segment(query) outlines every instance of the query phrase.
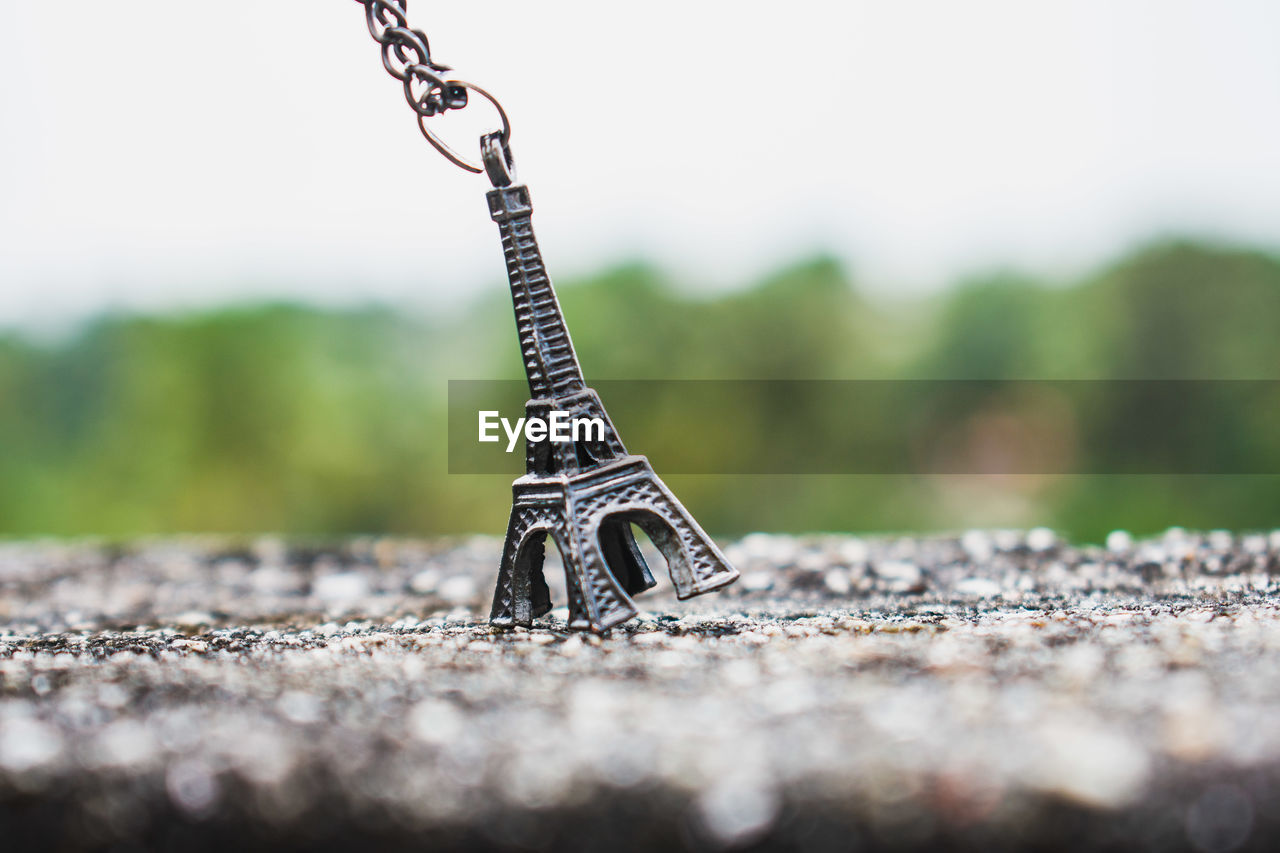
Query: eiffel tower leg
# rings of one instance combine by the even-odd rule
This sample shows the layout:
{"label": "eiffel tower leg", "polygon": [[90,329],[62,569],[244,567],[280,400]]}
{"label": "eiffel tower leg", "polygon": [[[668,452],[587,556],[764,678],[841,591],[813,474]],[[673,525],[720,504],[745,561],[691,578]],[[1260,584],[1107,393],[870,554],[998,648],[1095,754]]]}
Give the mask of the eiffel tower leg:
{"label": "eiffel tower leg", "polygon": [[718,548],[653,471],[644,457],[630,456],[620,461],[569,479],[570,509],[574,524],[588,532],[586,540],[605,539],[614,525],[636,523],[643,529],[663,555],[679,598],[684,599],[720,588],[734,581],[738,576]]}
{"label": "eiffel tower leg", "polygon": [[[604,547],[595,525],[584,526],[571,510],[569,519],[570,539],[567,548],[561,547],[566,573],[566,583],[570,599],[570,629],[603,632],[634,617],[637,613],[634,604],[606,561]],[[616,533],[610,541],[619,548],[624,544]]]}
{"label": "eiffel tower leg", "polygon": [[557,540],[557,546],[561,553],[566,583],[568,614],[568,629],[578,631],[592,630],[593,626],[589,616],[584,589],[585,585],[581,563],[569,542],[574,538],[571,530],[563,541]]}
{"label": "eiffel tower leg", "polygon": [[738,572],[732,568],[719,549],[688,512],[671,494],[655,475],[653,479],[656,493],[653,497],[650,511],[637,513],[634,520],[644,530],[667,561],[670,575],[679,599],[685,599],[724,587],[738,578]]}
{"label": "eiffel tower leg", "polygon": [[519,544],[517,536],[519,521],[519,511],[513,508],[504,545],[489,623],[498,627],[513,627],[516,623],[517,596],[515,576],[515,562]]}
{"label": "eiffel tower leg", "polygon": [[497,627],[530,626],[534,618],[543,615],[551,609],[550,596],[543,571],[548,521],[563,520],[563,512],[551,514],[546,507],[535,508],[516,505],[512,509],[489,622]]}

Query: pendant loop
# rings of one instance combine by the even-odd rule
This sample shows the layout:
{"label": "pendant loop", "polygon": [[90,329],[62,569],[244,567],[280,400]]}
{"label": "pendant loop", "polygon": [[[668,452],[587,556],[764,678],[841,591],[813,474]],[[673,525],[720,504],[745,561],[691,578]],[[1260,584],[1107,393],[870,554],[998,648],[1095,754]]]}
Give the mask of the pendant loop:
{"label": "pendant loop", "polygon": [[[418,113],[418,123],[422,134],[433,147],[454,164],[472,173],[480,173],[487,170],[484,165],[474,163],[463,157],[427,126],[427,116]],[[489,93],[476,85],[460,80],[452,79],[445,82],[451,87],[461,87],[475,92],[490,102],[496,109],[502,124],[501,130],[486,136],[497,136],[501,138],[503,148],[507,148],[511,133],[510,123],[506,114],[499,102]]]}
{"label": "pendant loop", "polygon": [[482,136],[480,143],[485,170],[494,188],[511,186],[515,181],[515,175],[514,164],[511,149],[506,139],[501,132],[495,132]]}

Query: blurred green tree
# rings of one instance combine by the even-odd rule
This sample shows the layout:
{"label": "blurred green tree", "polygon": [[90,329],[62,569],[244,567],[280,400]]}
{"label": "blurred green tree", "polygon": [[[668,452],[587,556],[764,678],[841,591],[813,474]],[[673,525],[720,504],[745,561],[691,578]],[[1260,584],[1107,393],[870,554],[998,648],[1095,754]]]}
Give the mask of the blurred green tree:
{"label": "blurred green tree", "polygon": [[[657,400],[603,394],[623,437],[655,461],[686,458],[694,436],[708,458],[761,458],[763,471],[848,469],[857,456],[944,428],[974,436],[1008,410],[1033,414],[1058,453],[1091,452],[1081,467],[1118,471],[1128,459],[1157,459],[1170,448],[1152,435],[1220,445],[1221,460],[1258,460],[1260,469],[1279,470],[1280,402],[1260,400],[1244,421],[1224,415],[1222,389],[1209,381],[1178,401],[1106,383],[1081,386],[1074,422],[1059,423],[1053,388],[1019,397],[958,393],[922,415],[895,384],[859,386],[858,396],[825,394],[821,382],[781,384],[770,380],[1275,379],[1280,366],[1280,260],[1264,253],[1178,241],[1146,247],[1078,283],[1042,282],[1006,272],[975,278],[937,297],[876,304],[860,296],[845,268],[827,256],[785,268],[747,290],[697,298],[648,265],[630,264],[561,287],[562,300],[586,374],[592,380],[761,380],[705,387],[701,406],[673,382],[654,386]],[[427,318],[381,306],[339,311],[285,304],[244,306],[165,317],[105,316],[61,341],[37,343],[11,332],[0,339],[0,536],[277,531],[298,534],[502,532],[509,477],[446,474],[447,380],[521,376],[506,289],[493,294],[458,316]],[[1148,531],[1169,525],[1271,527],[1280,519],[1280,478],[1272,476],[1123,477],[685,476],[667,478],[707,527],[725,535],[751,530],[869,530],[1046,523],[1077,536],[1097,538],[1115,526]],[[715,411],[735,426],[708,423]]]}

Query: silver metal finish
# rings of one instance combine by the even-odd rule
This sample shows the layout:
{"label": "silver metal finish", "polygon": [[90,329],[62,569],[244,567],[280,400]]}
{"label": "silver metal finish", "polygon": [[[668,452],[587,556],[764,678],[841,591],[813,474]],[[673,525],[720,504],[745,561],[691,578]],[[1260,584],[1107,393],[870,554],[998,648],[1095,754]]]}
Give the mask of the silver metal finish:
{"label": "silver metal finish", "polygon": [[[562,556],[569,598],[569,627],[602,632],[637,615],[631,597],[656,584],[635,542],[631,524],[641,527],[662,554],[680,599],[721,588],[739,577],[714,543],[658,477],[644,457],[627,452],[595,391],[586,386],[553,286],[545,270],[531,223],[532,205],[525,185],[498,183],[488,194],[490,213],[499,226],[512,295],[519,341],[531,394],[525,415],[546,419],[552,411],[566,412],[569,418],[599,418],[605,425],[603,437],[572,442],[526,441],[526,474],[513,483],[513,503],[490,620],[496,626],[528,625],[552,607],[543,571],[546,536],[551,536]],[[509,149],[488,136],[484,144],[485,160],[502,179],[510,162]]]}

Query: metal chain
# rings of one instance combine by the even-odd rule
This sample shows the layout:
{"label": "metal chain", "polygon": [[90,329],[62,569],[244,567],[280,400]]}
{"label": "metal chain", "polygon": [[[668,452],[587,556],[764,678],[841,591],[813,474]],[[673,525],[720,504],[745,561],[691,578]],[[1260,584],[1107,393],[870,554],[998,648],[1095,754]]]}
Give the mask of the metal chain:
{"label": "metal chain", "polygon": [[356,0],[365,6],[367,23],[370,34],[381,46],[382,62],[387,72],[402,83],[406,100],[418,116],[431,117],[451,109],[460,109],[467,106],[467,87],[446,80],[440,73],[451,70],[449,66],[432,61],[428,39],[422,31],[408,27],[407,12],[407,0]]}
{"label": "metal chain", "polygon": [[371,36],[380,44],[383,67],[390,75],[402,83],[405,99],[416,114],[421,133],[438,151],[456,165],[473,172],[484,172],[484,167],[469,161],[454,150],[427,126],[426,120],[449,110],[458,110],[467,106],[469,89],[480,94],[496,108],[502,124],[501,130],[494,134],[501,143],[508,161],[510,157],[509,145],[510,127],[505,112],[493,96],[473,84],[443,76],[451,67],[433,61],[425,32],[408,27],[407,0],[358,0],[365,8],[367,25]]}

